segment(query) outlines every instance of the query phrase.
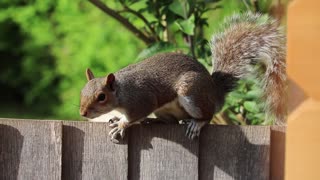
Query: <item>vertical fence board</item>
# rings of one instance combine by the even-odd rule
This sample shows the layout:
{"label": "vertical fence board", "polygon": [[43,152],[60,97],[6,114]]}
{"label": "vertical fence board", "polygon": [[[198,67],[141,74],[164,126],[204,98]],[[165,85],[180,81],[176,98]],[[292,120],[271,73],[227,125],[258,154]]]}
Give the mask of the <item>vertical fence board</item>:
{"label": "vertical fence board", "polygon": [[200,150],[199,175],[201,180],[208,180],[217,179],[221,180],[232,179],[245,179],[252,180],[250,179],[269,180],[269,165],[270,143],[270,127],[268,126],[206,126],[201,133],[200,142]]}
{"label": "vertical fence board", "polygon": [[9,180],[23,179],[24,180],[40,180],[44,179],[49,180],[57,180],[61,179],[61,143],[62,129],[61,122],[57,121],[42,121],[12,120],[0,119],[0,179]]}
{"label": "vertical fence board", "polygon": [[271,126],[271,141],[270,166],[270,179],[273,180],[284,180],[284,172],[285,166],[284,168],[285,158],[285,140],[286,126]]}
{"label": "vertical fence board", "polygon": [[62,179],[67,180],[85,180],[108,179],[112,180],[113,179],[122,180],[127,179],[128,173],[128,147],[125,139],[122,144],[115,144],[111,142],[108,136],[109,130],[110,130],[106,123],[75,122],[63,122],[63,152]]}
{"label": "vertical fence board", "polygon": [[152,125],[133,126],[130,130],[129,153],[129,179],[132,180],[173,180],[173,179],[180,180],[194,180],[198,179],[198,151],[199,145],[198,140],[190,140],[185,137],[185,126],[152,124]]}

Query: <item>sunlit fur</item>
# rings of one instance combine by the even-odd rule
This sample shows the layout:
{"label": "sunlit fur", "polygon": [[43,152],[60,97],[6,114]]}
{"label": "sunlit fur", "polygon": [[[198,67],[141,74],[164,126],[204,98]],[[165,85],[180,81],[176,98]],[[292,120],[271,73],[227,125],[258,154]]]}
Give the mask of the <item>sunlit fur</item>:
{"label": "sunlit fur", "polygon": [[[286,66],[285,62],[286,50],[286,41],[285,36],[281,28],[279,28],[279,23],[265,15],[246,13],[248,14],[236,15],[232,16],[225,21],[221,29],[221,32],[213,36],[211,41],[211,45],[213,64],[213,72],[221,72],[232,75],[233,77],[240,78],[246,77],[249,74],[255,74],[257,78],[260,78],[261,86],[263,88],[265,105],[266,116],[267,120],[275,116],[276,124],[284,124],[286,113]],[[257,70],[253,66],[257,64],[262,64],[265,70],[264,74],[256,74]]]}
{"label": "sunlit fur", "polygon": [[[88,82],[82,90],[81,92],[80,109],[80,113],[84,111],[88,112],[86,117],[90,119],[97,117],[101,115],[109,112],[114,109],[117,103],[115,96],[115,93],[108,89],[106,85],[106,79],[104,78],[95,78],[88,81]],[[105,93],[107,99],[105,103],[102,104],[98,102],[97,97],[101,91]]]}

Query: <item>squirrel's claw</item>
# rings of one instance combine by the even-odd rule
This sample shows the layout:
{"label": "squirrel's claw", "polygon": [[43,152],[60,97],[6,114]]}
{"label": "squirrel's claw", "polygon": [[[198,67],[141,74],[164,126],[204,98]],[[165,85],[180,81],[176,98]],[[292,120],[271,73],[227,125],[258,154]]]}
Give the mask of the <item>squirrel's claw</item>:
{"label": "squirrel's claw", "polygon": [[119,134],[121,137],[122,139],[124,137],[125,133],[124,129],[117,127],[113,128],[109,133],[109,137],[110,135],[112,139],[117,138],[115,137]]}
{"label": "squirrel's claw", "polygon": [[190,123],[188,125],[186,132],[186,136],[191,139],[193,139],[197,137],[199,137],[201,128],[208,122],[204,121],[197,121],[193,119],[192,119]]}
{"label": "squirrel's claw", "polygon": [[117,133],[119,130],[119,129],[120,128],[116,127],[114,128],[109,132],[109,136],[111,136],[111,138],[114,138]]}
{"label": "squirrel's claw", "polygon": [[118,123],[116,122],[109,124],[109,127],[113,128],[118,126]]}
{"label": "squirrel's claw", "polygon": [[115,117],[112,118],[108,120],[108,123],[110,123],[109,127],[111,124],[115,124],[114,123],[119,121],[120,119],[120,118],[115,116]]}
{"label": "squirrel's claw", "polygon": [[120,127],[116,127],[112,129],[109,133],[109,134],[111,141],[115,143],[119,143],[119,140],[117,140],[117,136],[120,135],[121,138],[123,138],[125,134],[125,133],[124,129],[118,128]]}

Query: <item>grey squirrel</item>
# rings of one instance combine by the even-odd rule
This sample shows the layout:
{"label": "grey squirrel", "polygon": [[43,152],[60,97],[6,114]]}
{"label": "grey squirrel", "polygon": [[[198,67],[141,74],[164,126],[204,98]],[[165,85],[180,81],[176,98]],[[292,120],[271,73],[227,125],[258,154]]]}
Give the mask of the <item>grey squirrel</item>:
{"label": "grey squirrel", "polygon": [[[142,120],[153,112],[160,119],[169,121],[190,120],[186,133],[187,137],[192,139],[199,135],[201,128],[211,120],[214,114],[221,110],[226,96],[236,85],[238,80],[252,74],[259,78],[264,92],[263,97],[266,103],[266,118],[275,117],[276,124],[284,124],[286,113],[285,95],[286,83],[286,69],[285,60],[286,52],[285,45],[286,41],[278,23],[267,16],[263,16],[259,14],[246,13],[241,15],[233,15],[226,20],[223,25],[223,31],[214,36],[211,41],[211,46],[213,65],[213,74],[209,73],[205,67],[192,57],[178,53],[163,53],[155,55],[140,62],[128,66],[115,73],[111,73],[105,77],[95,78],[90,69],[86,69],[87,83],[81,92],[80,115],[89,118],[94,118],[117,108],[123,115],[120,119],[114,118],[110,125],[113,129],[109,133],[111,139],[116,141],[118,135],[124,136],[125,129],[131,125]],[[265,71],[259,74],[254,65],[260,65]]]}

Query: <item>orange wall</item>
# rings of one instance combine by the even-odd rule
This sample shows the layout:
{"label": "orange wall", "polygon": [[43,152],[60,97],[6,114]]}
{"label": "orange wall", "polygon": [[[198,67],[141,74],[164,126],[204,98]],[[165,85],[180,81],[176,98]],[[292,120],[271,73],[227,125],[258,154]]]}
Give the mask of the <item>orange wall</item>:
{"label": "orange wall", "polygon": [[320,95],[320,0],[296,0],[290,3],[288,11],[288,45],[288,54],[287,58],[288,70],[288,74],[291,81],[289,85],[289,114],[286,140],[285,171],[285,180],[320,180]]}
{"label": "orange wall", "polygon": [[307,92],[307,94],[320,101],[320,73],[319,75],[320,67],[320,8],[320,0],[295,0],[289,5],[288,14],[288,54],[287,59],[288,69],[288,73],[291,78],[294,78],[295,82]]}

